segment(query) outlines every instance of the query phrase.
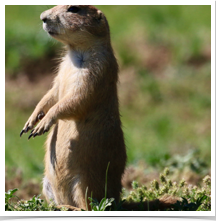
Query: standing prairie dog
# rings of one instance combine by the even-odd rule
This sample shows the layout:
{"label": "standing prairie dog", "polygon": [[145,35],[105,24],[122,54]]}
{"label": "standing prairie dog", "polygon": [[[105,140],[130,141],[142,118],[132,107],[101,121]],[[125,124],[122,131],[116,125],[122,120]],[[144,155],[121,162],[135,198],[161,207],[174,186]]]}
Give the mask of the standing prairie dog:
{"label": "standing prairie dog", "polygon": [[[118,65],[111,46],[109,27],[105,16],[101,11],[92,6],[73,6],[65,5],[55,7],[42,13],[40,17],[43,22],[43,28],[49,35],[66,45],[68,51],[60,63],[58,73],[54,81],[53,86],[38,104],[22,130],[20,136],[32,129],[29,139],[36,136],[41,135],[50,130],[46,143],[45,168],[45,175],[43,181],[43,193],[48,201],[52,200],[58,205],[67,205],[81,208],[86,210],[85,195],[87,191],[87,197],[91,196],[99,201],[105,196],[105,177],[107,167],[109,163],[107,182],[107,198],[114,197],[117,203],[120,197],[121,185],[121,179],[125,168],[126,160],[126,151],[120,119],[117,91],[118,69]],[[140,204],[134,203],[130,204],[124,203],[124,207],[136,211]],[[173,201],[166,198],[159,202],[162,208],[169,206]],[[152,209],[157,200],[144,205],[146,209]]]}
{"label": "standing prairie dog", "polygon": [[[67,46],[67,54],[62,58],[57,75],[54,81],[53,86],[38,104],[22,130],[21,135],[33,129],[29,137],[33,137],[41,135],[50,130],[46,143],[45,168],[45,176],[43,182],[43,192],[48,200],[52,199],[57,205],[64,204],[86,209],[85,200],[86,189],[88,186],[88,198],[92,193],[93,198],[100,200],[105,196],[105,182],[106,170],[109,163],[107,182],[107,197],[114,197],[118,202],[121,189],[121,178],[124,171],[126,160],[126,152],[120,118],[117,92],[118,66],[111,46],[109,28],[106,18],[101,11],[92,6],[71,6],[66,5],[55,7],[42,13],[40,17],[43,22],[43,28],[50,36],[63,43]],[[35,128],[36,122],[39,122]]]}

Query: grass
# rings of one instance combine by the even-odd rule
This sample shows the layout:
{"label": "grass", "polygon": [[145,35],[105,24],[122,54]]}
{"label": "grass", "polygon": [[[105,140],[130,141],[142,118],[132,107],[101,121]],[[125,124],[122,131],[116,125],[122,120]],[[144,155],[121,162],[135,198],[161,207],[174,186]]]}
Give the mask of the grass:
{"label": "grass", "polygon": [[141,186],[136,182],[132,182],[133,189],[127,196],[122,198],[130,202],[150,201],[155,199],[162,198],[167,195],[175,197],[180,198],[171,210],[176,211],[211,211],[211,178],[208,176],[204,177],[202,187],[198,188],[197,186],[189,185],[183,179],[178,182],[173,182],[169,177],[169,169],[165,168],[163,173],[160,174],[160,181],[156,180],[151,181],[150,189],[145,186]]}
{"label": "grass", "polygon": [[53,47],[53,43],[43,32],[41,22],[39,17],[41,12],[49,8],[46,6],[39,6],[29,5],[24,6],[20,5],[19,6],[15,6],[5,5],[5,18],[6,22],[5,37],[6,41],[5,45],[6,57],[6,70],[8,74],[15,76],[21,71],[23,71],[23,66],[32,60],[37,60],[44,55],[50,57],[55,51],[55,47]]}
{"label": "grass", "polygon": [[[98,6],[106,15],[110,25],[112,42],[120,67],[120,83],[119,87],[120,107],[128,157],[128,165],[135,164],[141,160],[154,169],[163,168],[174,159],[175,153],[183,158],[191,150],[198,151],[199,155],[191,158],[205,163],[210,169],[211,157],[211,69],[210,58],[211,10],[210,6],[102,6]],[[61,49],[61,45],[50,39],[43,30],[39,17],[40,13],[52,6],[18,6],[5,6],[6,29],[5,27],[6,75],[5,120],[5,160],[7,168],[20,168],[24,175],[24,180],[35,179],[40,181],[43,173],[44,142],[45,136],[38,137],[33,140],[28,141],[26,135],[19,139],[19,134],[25,122],[44,93],[48,90],[50,83],[45,86],[41,83],[46,82],[44,69],[48,64],[52,64],[52,57],[58,57],[57,52]],[[25,79],[35,74],[37,81],[31,82]],[[197,173],[203,176],[204,170],[201,166]]]}
{"label": "grass", "polygon": [[[5,114],[6,119],[5,136],[5,159],[6,167],[11,168],[20,168],[25,175],[25,179],[27,180],[31,178],[37,179],[41,179],[43,168],[43,164],[44,148],[45,137],[40,137],[36,141],[36,139],[29,142],[26,136],[22,139],[19,138],[19,133],[24,125],[26,118],[26,114],[30,114],[30,112],[26,112],[24,113],[18,109],[14,115],[14,108],[10,108],[6,104],[7,110]],[[6,97],[6,103],[7,101],[7,95]],[[18,125],[20,126],[13,126]]]}
{"label": "grass", "polygon": [[[151,201],[159,198],[162,199],[168,195],[176,198],[179,200],[168,210],[175,211],[211,211],[211,177],[207,176],[203,178],[203,185],[199,188],[196,186],[188,185],[183,179],[178,183],[174,182],[169,179],[169,169],[165,168],[163,173],[160,174],[160,183],[156,180],[151,181],[151,187],[141,186],[135,181],[132,183],[133,189],[128,195],[123,189],[121,202],[116,203],[114,198],[107,199],[105,191],[105,197],[99,202],[95,199],[89,198],[90,203],[91,207],[91,211],[103,211],[107,210],[112,211],[120,211],[125,210],[124,205],[123,206],[124,201],[133,202],[138,202]],[[20,200],[14,193],[19,189],[13,189],[5,192],[5,211],[54,211],[58,209],[54,203],[48,204],[41,199],[40,200],[40,196],[35,196],[31,199],[26,201]],[[68,208],[62,207],[62,211],[67,211]],[[11,200],[14,198],[18,198],[14,201]],[[141,211],[143,210],[141,205],[140,210]]]}
{"label": "grass", "polygon": [[196,78],[194,75],[193,70],[187,70],[187,74],[181,74],[179,69],[179,76],[174,76],[169,79],[160,79],[145,74],[139,78],[140,93],[136,96],[136,100],[126,108],[122,108],[123,123],[124,127],[130,160],[141,158],[139,159],[145,158],[146,155],[150,155],[172,153],[170,154],[185,152],[188,148],[193,149],[199,149],[206,160],[210,158],[210,146],[211,142],[210,131],[211,124],[210,111],[211,104],[210,89],[210,66],[206,66],[205,68],[196,72]]}

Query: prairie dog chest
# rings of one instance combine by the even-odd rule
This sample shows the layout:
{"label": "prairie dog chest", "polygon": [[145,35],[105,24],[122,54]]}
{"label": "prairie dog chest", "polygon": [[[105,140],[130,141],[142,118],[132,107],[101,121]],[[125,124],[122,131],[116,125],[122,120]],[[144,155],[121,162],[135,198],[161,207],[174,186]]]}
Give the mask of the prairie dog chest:
{"label": "prairie dog chest", "polygon": [[71,93],[74,95],[79,93],[79,89],[80,91],[84,85],[86,76],[89,72],[88,68],[87,67],[87,62],[88,54],[77,52],[69,51],[67,55],[64,58],[61,64],[60,65],[59,74],[58,72],[59,84],[59,98],[61,98],[66,95],[66,94]]}

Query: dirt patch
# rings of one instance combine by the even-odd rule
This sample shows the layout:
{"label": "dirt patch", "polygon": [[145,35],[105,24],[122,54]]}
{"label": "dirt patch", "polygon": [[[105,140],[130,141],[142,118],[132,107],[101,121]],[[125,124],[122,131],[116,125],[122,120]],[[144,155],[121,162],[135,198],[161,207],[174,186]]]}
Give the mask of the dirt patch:
{"label": "dirt patch", "polygon": [[[42,185],[38,182],[31,180],[27,181],[29,182],[24,182],[23,179],[23,175],[21,170],[15,168],[8,170],[6,167],[5,186],[5,191],[7,192],[8,190],[17,188],[19,189],[16,193],[15,195],[20,199],[28,200],[34,196],[34,195],[38,196],[37,195],[41,194],[41,188]],[[44,196],[40,197],[43,198],[43,197]]]}
{"label": "dirt patch", "polygon": [[135,167],[131,165],[132,166],[127,167],[125,171],[124,175],[122,179],[122,185],[125,189],[130,190],[132,189],[132,183],[133,181],[137,181],[139,184],[140,185],[146,185],[146,186],[150,184],[150,182],[154,180],[154,179],[158,179],[159,175],[160,174],[156,171],[152,171],[151,173],[144,173],[143,168],[139,167]]}
{"label": "dirt patch", "polygon": [[[145,185],[145,186],[150,187],[151,182],[155,179],[156,180],[160,183],[160,173],[163,173],[163,169],[162,171],[150,167],[143,162],[139,162],[138,166],[136,166],[130,165],[130,166],[126,168],[124,175],[122,179],[122,185],[125,189],[130,190],[132,189],[132,183],[133,181],[137,181],[140,186]],[[207,174],[204,175],[199,174],[195,172],[194,172],[187,167],[186,167],[182,170],[175,169],[177,170],[170,172],[169,177],[172,181],[177,182],[182,181],[180,180],[184,179],[188,185],[195,185],[199,186],[202,182],[202,180],[208,173],[211,177],[211,171],[209,170]]]}
{"label": "dirt patch", "polygon": [[51,88],[54,76],[55,75],[51,74],[44,75],[39,78],[35,82],[31,82],[26,75],[22,74],[18,75],[16,79],[13,79],[6,75],[5,80],[6,103],[6,109],[8,104],[9,105],[10,105],[24,111],[27,110],[32,110],[45,93]]}
{"label": "dirt patch", "polygon": [[144,30],[143,27],[139,27],[139,32],[136,31],[130,38],[126,39],[124,43],[128,51],[128,53],[132,54],[136,59],[137,64],[139,67],[144,69],[153,74],[161,76],[166,69],[172,62],[172,52],[168,45],[163,44],[154,42],[154,43],[149,42]]}
{"label": "dirt patch", "polygon": [[189,57],[190,58],[186,61],[186,65],[187,64],[196,68],[199,68],[200,67],[207,62],[210,62],[211,60],[211,47],[206,47],[201,53],[195,56],[196,55]]}
{"label": "dirt patch", "polygon": [[118,93],[119,97],[120,105],[127,106],[133,103],[134,99],[134,95],[138,94],[140,89],[139,84],[137,72],[135,68],[133,67],[127,67],[120,72],[119,76]]}

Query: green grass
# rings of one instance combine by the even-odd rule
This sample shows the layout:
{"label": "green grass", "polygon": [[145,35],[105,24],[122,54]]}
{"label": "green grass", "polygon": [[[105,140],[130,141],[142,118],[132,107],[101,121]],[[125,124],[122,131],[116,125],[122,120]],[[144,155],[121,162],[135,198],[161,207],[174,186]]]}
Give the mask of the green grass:
{"label": "green grass", "polygon": [[[120,74],[127,79],[127,74],[133,77],[129,85],[123,86],[126,92],[119,91],[126,102],[120,101],[120,107],[128,155],[128,164],[136,163],[140,160],[144,160],[149,164],[155,166],[159,163],[160,159],[166,159],[177,153],[183,156],[191,149],[200,150],[200,157],[210,168],[211,158],[211,120],[210,116],[211,98],[211,75],[210,58],[206,58],[206,52],[210,46],[211,22],[211,6],[98,6],[106,15],[110,25],[112,41],[120,66]],[[46,58],[51,59],[62,46],[50,39],[42,29],[42,23],[39,18],[41,12],[52,6],[5,6],[6,12],[5,44],[6,54],[6,75],[15,76],[31,74],[31,70],[26,70],[26,66],[32,62],[37,67],[37,61]],[[24,124],[33,110],[35,104],[26,109],[18,106],[19,100],[25,100],[25,93],[20,89],[19,94],[6,85],[6,110],[5,129],[6,167],[18,167],[24,172],[24,179],[35,178],[41,179],[43,171],[44,144],[45,136],[38,137],[28,142],[26,134],[20,139],[19,134]],[[38,92],[33,92],[29,88],[28,95],[34,100],[39,100]],[[33,85],[30,87],[39,87]]]}
{"label": "green grass", "polygon": [[[5,110],[6,108],[5,115],[5,164],[7,168],[20,168],[24,175],[24,179],[27,180],[33,178],[40,181],[42,175],[44,166],[43,161],[45,150],[44,146],[45,138],[44,136],[41,136],[37,139],[33,139],[30,141],[28,141],[28,137],[25,133],[20,139],[19,135],[24,125],[31,113],[33,109],[23,109],[18,106],[19,100],[25,98],[26,100],[26,94],[22,94],[22,87],[20,91],[11,91],[6,88],[5,104]],[[34,108],[34,105],[31,106]]]}
{"label": "green grass", "polygon": [[[140,207],[139,211],[143,211],[142,202],[150,201],[158,199],[162,200],[168,196],[178,199],[176,203],[171,206],[173,207],[166,210],[175,211],[211,211],[211,176],[205,176],[201,187],[193,186],[189,185],[183,180],[178,182],[173,182],[169,177],[169,169],[165,168],[163,173],[160,174],[160,181],[154,180],[152,179],[150,189],[145,186],[140,186],[135,180],[132,184],[133,190],[128,194],[124,189],[122,192],[122,197],[120,202],[115,202],[113,198],[107,199],[105,191],[105,196],[99,203],[97,199],[89,198],[91,211],[119,211],[126,210],[124,207],[124,201],[131,202],[140,202]],[[18,189],[13,189],[5,192],[5,211],[56,211],[56,206],[53,202],[49,205],[45,202],[39,198],[41,196],[35,196],[29,200],[22,200],[18,198],[15,194]],[[159,210],[158,206],[155,202],[155,211]],[[62,206],[61,211],[67,211],[67,208],[63,207]],[[15,203],[11,200],[15,198]]]}
{"label": "green grass", "polygon": [[140,78],[140,92],[132,104],[126,108],[122,107],[122,117],[128,149],[129,161],[136,159],[142,159],[149,155],[159,155],[167,153],[177,153],[182,154],[189,148],[200,150],[205,160],[209,163],[211,142],[210,131],[211,120],[210,115],[211,102],[210,91],[210,64],[198,71],[180,68],[176,70],[177,74],[169,79],[158,79],[152,76],[153,75],[143,74]]}
{"label": "green grass", "polygon": [[204,177],[201,187],[193,186],[186,183],[184,179],[178,182],[174,182],[170,179],[169,174],[169,169],[165,168],[163,172],[160,175],[159,181],[155,179],[151,181],[149,188],[145,186],[140,186],[135,180],[132,184],[133,189],[128,195],[123,192],[123,197],[121,198],[130,202],[138,202],[149,201],[157,199],[162,199],[167,196],[178,197],[178,202],[174,204],[173,208],[167,210],[178,211],[211,211],[211,177],[209,176]]}
{"label": "green grass", "polygon": [[43,11],[48,9],[50,6],[36,6],[32,5],[24,6],[20,5],[15,6],[5,5],[5,21],[6,19],[5,37],[6,45],[5,43],[6,59],[6,72],[12,75],[17,75],[21,71],[23,71],[24,65],[32,60],[36,60],[43,56],[51,56],[55,51],[55,45],[53,48],[53,43],[50,39],[43,31],[42,27],[42,23],[40,19],[40,15]]}
{"label": "green grass", "polygon": [[[27,135],[25,135],[20,139],[19,134],[28,116],[26,112],[24,115],[21,111],[17,111],[16,115],[12,110],[6,113],[6,117],[10,118],[10,122],[7,121],[5,132],[5,147],[6,145],[5,154],[5,161],[6,167],[10,168],[12,167],[21,169],[24,175],[24,179],[27,180],[33,178],[37,180],[41,179],[44,167],[43,162],[44,152],[45,154],[44,147],[45,137],[37,137],[39,138],[29,141],[28,142]],[[14,127],[15,124],[18,127]]]}

